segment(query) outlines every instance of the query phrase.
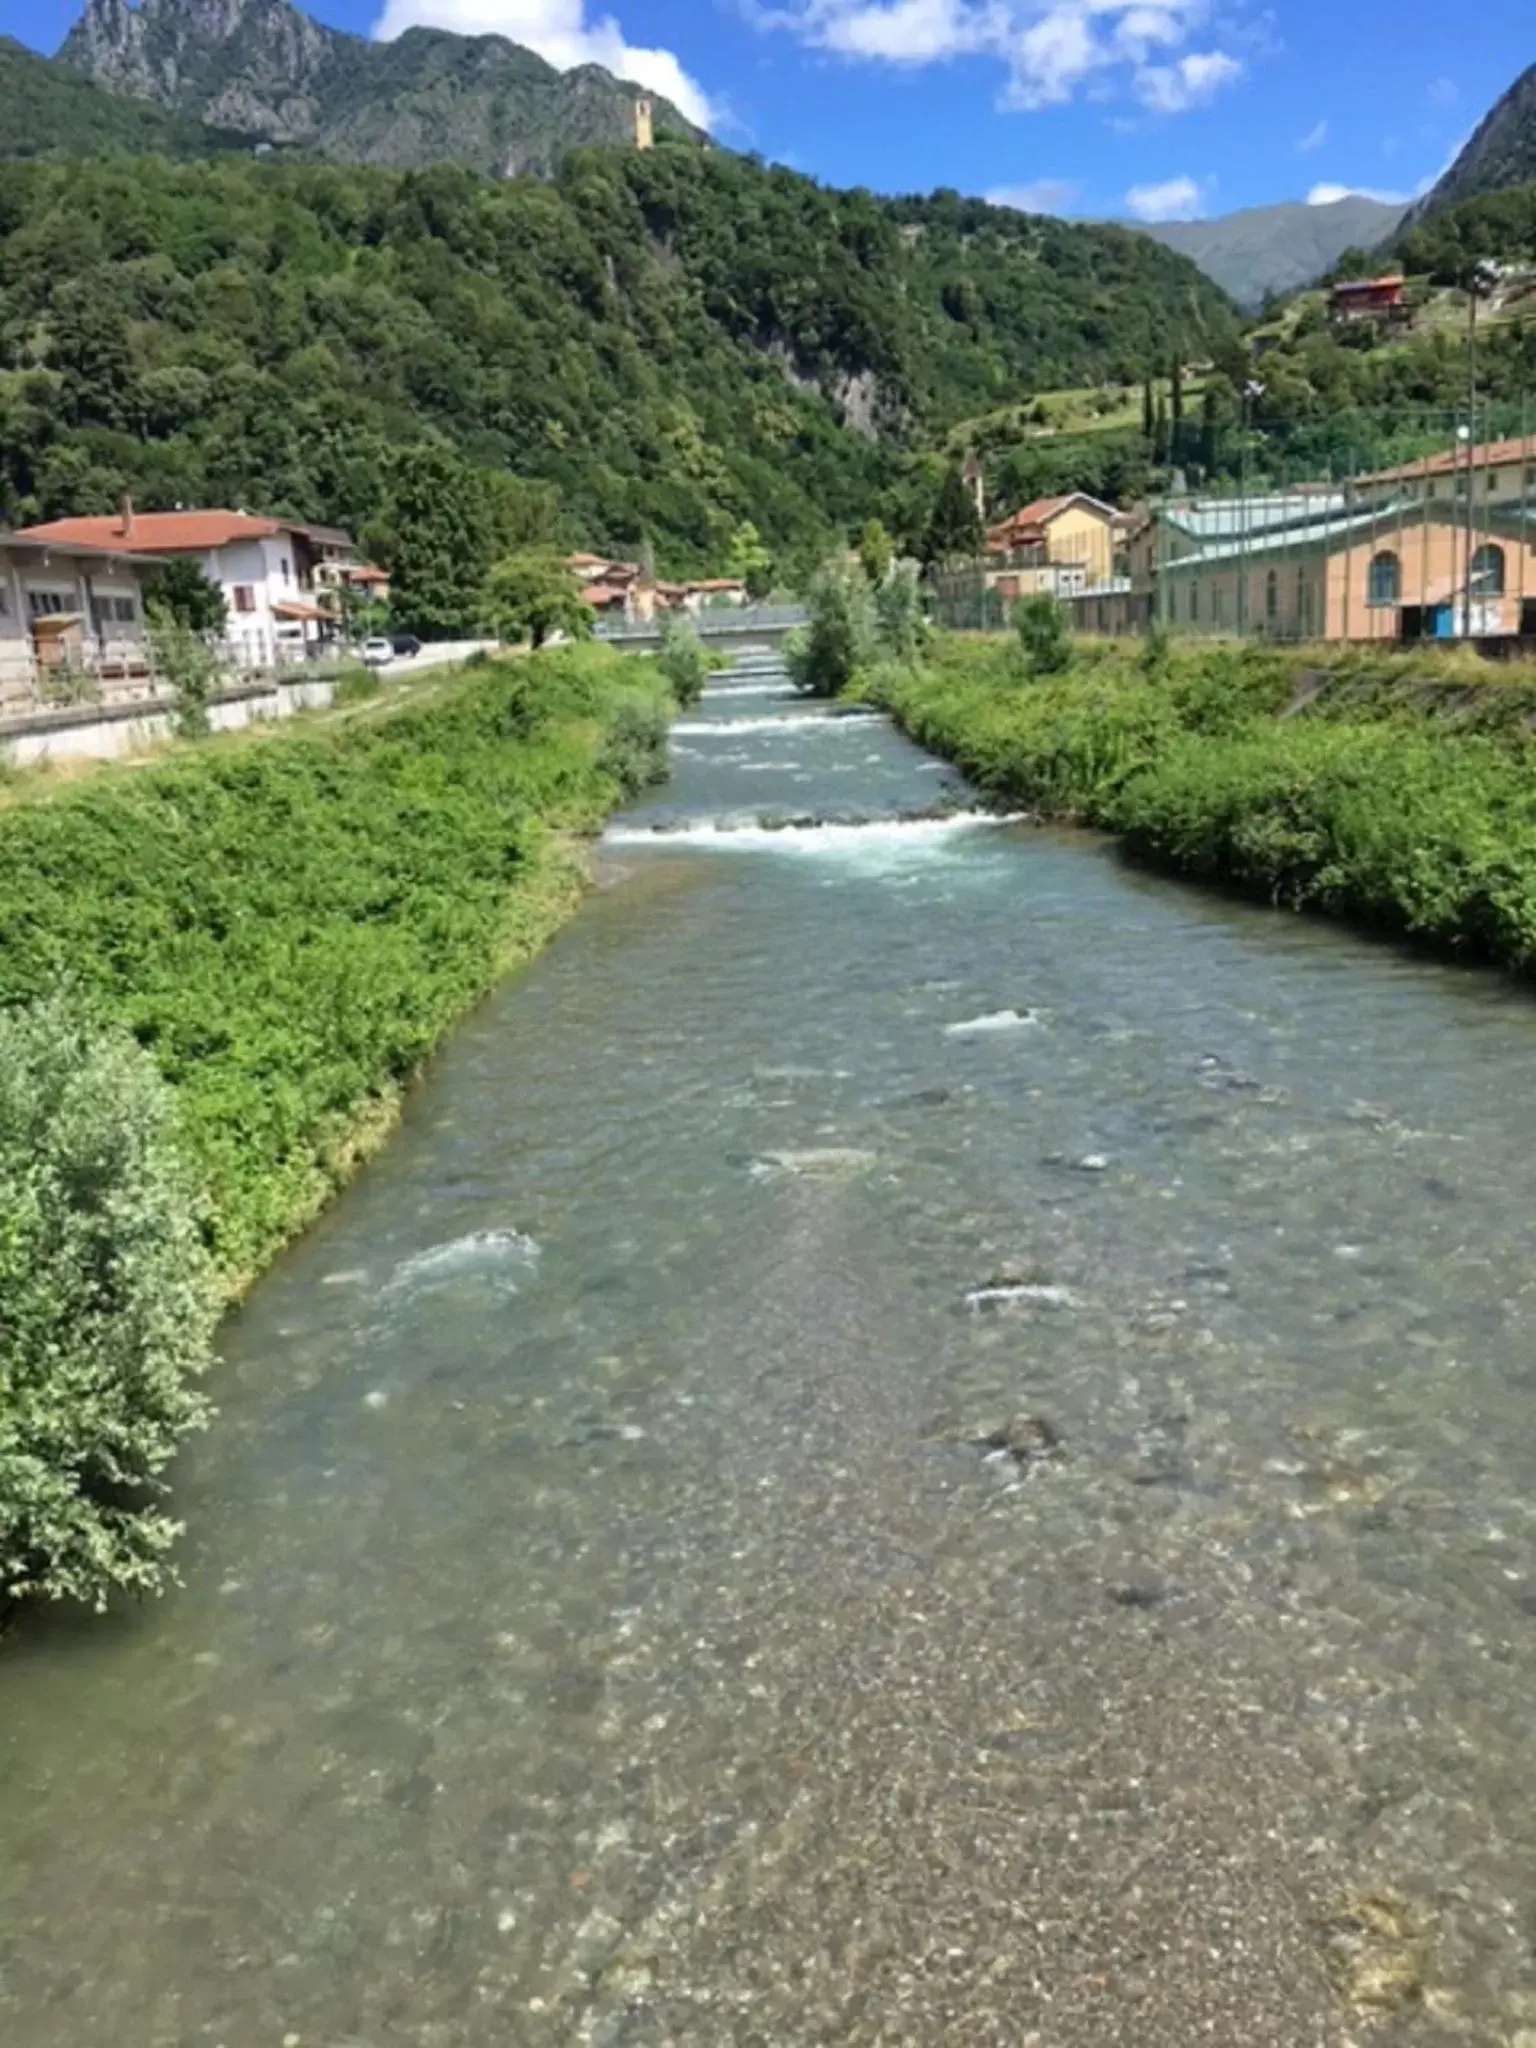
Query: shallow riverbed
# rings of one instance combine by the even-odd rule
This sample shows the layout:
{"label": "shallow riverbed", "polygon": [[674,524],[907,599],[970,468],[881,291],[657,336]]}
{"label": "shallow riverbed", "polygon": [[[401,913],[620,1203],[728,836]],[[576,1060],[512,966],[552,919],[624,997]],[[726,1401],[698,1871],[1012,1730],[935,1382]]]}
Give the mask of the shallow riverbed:
{"label": "shallow riverbed", "polygon": [[182,1472],[187,1591],[102,1624],[43,1617],[0,1656],[0,2040],[9,2048],[485,2048],[506,2043],[962,2045],[1536,2043],[1536,1816],[1527,1757],[1536,1674],[1536,1380],[1527,1207],[1536,1199],[1536,1009],[1508,986],[1129,873],[1094,841],[976,815],[954,778],[879,721],[793,700],[772,657],[746,657],[676,729],[674,781],[609,831],[600,889],[572,929],[455,1036],[387,1152],[228,1326],[219,1423]]}

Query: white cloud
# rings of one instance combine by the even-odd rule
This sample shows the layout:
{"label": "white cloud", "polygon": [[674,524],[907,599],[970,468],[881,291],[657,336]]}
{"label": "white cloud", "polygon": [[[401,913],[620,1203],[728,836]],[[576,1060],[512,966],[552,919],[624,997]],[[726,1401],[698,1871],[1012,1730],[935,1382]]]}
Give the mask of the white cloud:
{"label": "white cloud", "polygon": [[1308,206],[1323,206],[1332,205],[1352,196],[1390,205],[1407,204],[1411,195],[1378,189],[1325,182],[1314,185],[1307,194]]}
{"label": "white cloud", "polygon": [[1125,194],[1125,202],[1134,218],[1149,224],[1200,218],[1205,203],[1201,185],[1189,175],[1181,175],[1161,182],[1134,186]]}
{"label": "white cloud", "polygon": [[988,203],[1029,213],[1062,215],[1080,195],[1081,189],[1077,183],[1063,179],[1043,178],[1029,183],[994,187],[985,194]]}
{"label": "white cloud", "polygon": [[762,28],[786,31],[805,44],[855,60],[919,67],[968,56],[988,56],[1004,66],[1003,105],[1027,109],[1065,103],[1089,82],[1090,96],[1101,97],[1112,88],[1116,72],[1127,78],[1144,105],[1159,113],[1178,113],[1201,103],[1243,75],[1240,60],[1220,51],[1174,53],[1203,26],[1214,0],[739,0],[751,18]]}
{"label": "white cloud", "polygon": [[1313,153],[1322,147],[1328,138],[1329,124],[1327,119],[1317,121],[1316,125],[1296,143],[1297,152],[1303,154]]}
{"label": "white cloud", "polygon": [[704,90],[685,70],[679,59],[671,50],[630,46],[614,17],[588,21],[586,0],[386,0],[373,33],[378,39],[389,41],[411,26],[430,26],[469,35],[500,34],[533,50],[559,69],[567,70],[594,63],[671,101],[688,119],[703,127],[713,126],[718,116]]}
{"label": "white cloud", "polygon": [[1210,99],[1227,84],[1233,83],[1242,76],[1243,67],[1240,61],[1221,51],[1204,53],[1188,53],[1172,65],[1143,67],[1136,78],[1137,91],[1144,104],[1156,112],[1168,114],[1183,112]]}
{"label": "white cloud", "polygon": [[824,18],[814,39],[826,48],[846,55],[920,66],[987,47],[988,24],[985,14],[966,4],[966,0],[889,0],[889,4],[857,5],[821,10]]}

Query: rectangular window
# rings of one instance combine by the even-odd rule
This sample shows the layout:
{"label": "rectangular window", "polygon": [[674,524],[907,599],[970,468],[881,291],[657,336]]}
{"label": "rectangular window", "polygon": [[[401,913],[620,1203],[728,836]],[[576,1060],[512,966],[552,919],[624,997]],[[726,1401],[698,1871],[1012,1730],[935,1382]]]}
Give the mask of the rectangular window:
{"label": "rectangular window", "polygon": [[132,596],[118,597],[113,600],[114,618],[120,623],[134,623],[138,615],[136,601]]}
{"label": "rectangular window", "polygon": [[0,618],[7,618],[11,616],[11,599],[9,590],[2,584],[0,584]]}
{"label": "rectangular window", "polygon": [[233,587],[233,597],[234,609],[237,613],[248,614],[254,613],[256,608],[254,586],[238,585]]}
{"label": "rectangular window", "polygon": [[46,590],[30,590],[28,594],[28,607],[32,618],[63,615],[66,610],[66,597],[62,592]]}
{"label": "rectangular window", "polygon": [[1466,498],[1469,494],[1469,479],[1465,471],[1458,473],[1455,479],[1455,495],[1459,498]]}

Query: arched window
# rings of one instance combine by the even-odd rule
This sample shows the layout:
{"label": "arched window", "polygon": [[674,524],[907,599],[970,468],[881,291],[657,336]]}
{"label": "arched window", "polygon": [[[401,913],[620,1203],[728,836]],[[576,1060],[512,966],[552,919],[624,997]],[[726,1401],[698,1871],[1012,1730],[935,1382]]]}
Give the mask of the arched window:
{"label": "arched window", "polygon": [[1397,605],[1401,598],[1401,564],[1396,552],[1384,551],[1377,554],[1370,563],[1368,593],[1368,603],[1374,606]]}
{"label": "arched window", "polygon": [[1482,597],[1497,597],[1506,594],[1506,560],[1504,550],[1496,545],[1488,544],[1478,548],[1472,556],[1470,583],[1472,594]]}
{"label": "arched window", "polygon": [[1266,622],[1272,627],[1277,623],[1279,612],[1279,598],[1278,575],[1276,570],[1272,569],[1266,575],[1264,601]]}

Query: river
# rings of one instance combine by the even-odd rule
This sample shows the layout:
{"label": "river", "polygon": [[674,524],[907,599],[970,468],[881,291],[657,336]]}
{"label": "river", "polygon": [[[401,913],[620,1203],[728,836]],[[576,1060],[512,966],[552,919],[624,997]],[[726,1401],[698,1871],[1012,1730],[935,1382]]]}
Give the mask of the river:
{"label": "river", "polygon": [[581,918],[455,1034],[385,1153],[226,1326],[217,1423],[180,1469],[185,1591],[101,1622],[40,1616],[0,1656],[0,2040],[9,2048],[799,2047],[813,2043],[1158,2048],[1536,2042],[1536,1817],[1529,1758],[1536,1666],[1536,1383],[1528,1206],[1536,1197],[1536,1011],[1506,984],[1128,872],[1094,839],[973,816],[921,816],[966,794],[882,721],[793,701],[772,657],[747,655],[676,728],[674,781],[613,825]]}

